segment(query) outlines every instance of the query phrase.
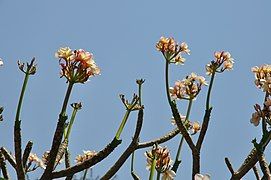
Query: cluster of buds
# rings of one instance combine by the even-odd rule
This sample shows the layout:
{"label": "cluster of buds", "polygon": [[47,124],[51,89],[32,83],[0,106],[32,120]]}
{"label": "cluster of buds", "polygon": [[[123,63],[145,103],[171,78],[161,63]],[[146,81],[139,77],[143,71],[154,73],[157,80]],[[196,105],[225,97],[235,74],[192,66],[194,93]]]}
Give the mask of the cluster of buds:
{"label": "cluster of buds", "polygon": [[145,152],[145,155],[147,159],[147,169],[150,170],[151,168],[151,166],[154,160],[156,160],[156,165],[155,167],[156,171],[163,174],[163,179],[167,179],[171,180],[172,179],[176,176],[175,172],[171,170],[172,165],[172,161],[170,157],[170,154],[168,148],[159,146],[160,145],[154,145],[152,149],[149,151]]}
{"label": "cluster of buds", "polygon": [[25,69],[25,64],[26,63],[23,63],[19,61],[17,63],[20,70],[24,73],[30,75],[34,75],[36,72],[37,67],[36,66],[38,65],[34,64],[35,60],[35,58],[33,58],[30,63],[27,63],[26,66],[27,65]]}
{"label": "cluster of buds", "polygon": [[121,94],[120,95],[119,94],[120,98],[126,109],[126,110],[133,111],[144,109],[144,106],[139,104],[139,97],[135,94],[134,93],[133,98],[130,103],[126,98],[125,100],[125,95]]}
{"label": "cluster of buds", "polygon": [[260,122],[261,119],[265,119],[267,122],[271,123],[271,99],[268,97],[264,103],[264,107],[263,110],[259,104],[255,104],[254,107],[255,111],[256,112],[252,113],[252,117],[251,117],[250,121],[254,126],[258,126]]}
{"label": "cluster of buds", "polygon": [[90,159],[97,154],[95,151],[91,151],[87,150],[89,151],[83,151],[84,154],[82,155],[78,155],[76,158],[76,163],[81,163],[89,159]]}
{"label": "cluster of buds", "polygon": [[[196,121],[195,122],[191,122],[191,121],[187,119],[186,121],[186,116],[184,116],[180,114],[180,116],[181,120],[185,127],[190,133],[192,135],[193,135],[200,131],[201,129],[200,123]],[[176,121],[172,116],[171,121],[172,125],[176,125]]]}
{"label": "cluster of buds", "polygon": [[263,90],[263,91],[268,93],[271,94],[271,65],[264,65],[259,67],[257,66],[256,66],[251,69],[252,71],[255,75],[255,85],[259,88]]}
{"label": "cluster of buds", "polygon": [[90,53],[82,49],[72,51],[69,47],[63,47],[65,48],[60,48],[55,54],[56,58],[58,58],[60,63],[61,69],[61,77],[65,76],[68,82],[77,83],[85,83],[89,78],[90,77],[100,74],[100,70],[93,59],[93,55]]}
{"label": "cluster of buds", "polygon": [[169,92],[170,90],[171,97],[174,99],[194,99],[199,93],[201,89],[202,85],[207,85],[207,82],[206,82],[204,77],[196,75],[195,73],[192,73],[184,79],[180,81],[176,81],[174,87],[170,87]]}
{"label": "cluster of buds", "polygon": [[185,58],[182,57],[182,54],[190,54],[190,50],[188,49],[188,45],[184,42],[183,42],[180,44],[175,41],[174,38],[170,37],[170,38],[161,37],[159,41],[157,42],[156,47],[158,51],[162,52],[164,56],[169,63],[182,64],[185,62]]}
{"label": "cluster of buds", "polygon": [[214,74],[216,72],[220,73],[226,70],[232,70],[234,61],[233,61],[234,59],[232,58],[230,53],[225,51],[221,51],[221,52],[218,51],[214,53],[215,58],[216,59],[210,62],[212,63],[207,64],[206,67],[206,74],[209,75]]}
{"label": "cluster of buds", "polygon": [[[43,169],[47,168],[46,167],[43,161],[39,158],[38,157],[36,154],[30,153],[29,157],[28,158],[28,163],[26,167],[26,172],[28,172],[33,171],[39,167]],[[34,164],[34,165],[31,169],[32,164]]]}

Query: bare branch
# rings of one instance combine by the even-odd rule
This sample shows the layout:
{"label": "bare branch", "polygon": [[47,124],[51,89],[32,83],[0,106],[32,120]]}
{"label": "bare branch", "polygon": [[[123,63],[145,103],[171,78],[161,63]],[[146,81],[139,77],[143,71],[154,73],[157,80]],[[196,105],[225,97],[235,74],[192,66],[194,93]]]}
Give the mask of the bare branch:
{"label": "bare branch", "polygon": [[12,167],[16,170],[16,162],[14,158],[12,156],[6,149],[7,148],[1,147],[1,149],[0,149],[4,156],[6,160],[8,160]]}
{"label": "bare branch", "polygon": [[2,171],[3,177],[6,179],[10,179],[7,169],[5,160],[3,155],[1,151],[0,152],[0,167]]}
{"label": "bare branch", "polygon": [[53,179],[63,177],[69,176],[89,168],[98,163],[107,157],[121,142],[121,141],[114,138],[106,147],[91,158],[81,163],[75,165],[71,167],[64,170],[53,172],[52,173],[49,177],[49,179]]}
{"label": "bare branch", "polygon": [[114,164],[106,173],[101,179],[102,180],[106,180],[111,178],[116,173],[129,157],[136,149],[138,144],[140,132],[141,132],[142,125],[143,119],[143,110],[140,110],[138,114],[138,118],[137,121],[136,130],[134,134],[133,140],[132,141],[128,147],[124,152]]}
{"label": "bare branch", "polygon": [[253,171],[255,175],[256,179],[256,180],[260,180],[260,175],[256,165],[254,166],[253,167]]}
{"label": "bare branch", "polygon": [[165,142],[171,139],[176,136],[180,132],[178,128],[176,128],[167,134],[161,137],[154,140],[149,141],[147,142],[139,143],[137,147],[137,149],[140,149],[153,146],[155,144],[160,144]]}
{"label": "bare branch", "polygon": [[20,120],[16,120],[15,122],[14,129],[14,143],[15,151],[15,155],[16,165],[17,163],[16,171],[18,179],[24,180],[25,178],[25,174],[22,161],[22,151],[21,146],[22,148],[21,139],[21,122]]}
{"label": "bare branch", "polygon": [[28,141],[28,142],[25,148],[23,155],[23,167],[25,168],[29,155],[32,149],[33,143],[32,141]]}
{"label": "bare branch", "polygon": [[234,171],[232,165],[227,157],[225,158],[225,162],[229,170],[232,175],[234,174]]}

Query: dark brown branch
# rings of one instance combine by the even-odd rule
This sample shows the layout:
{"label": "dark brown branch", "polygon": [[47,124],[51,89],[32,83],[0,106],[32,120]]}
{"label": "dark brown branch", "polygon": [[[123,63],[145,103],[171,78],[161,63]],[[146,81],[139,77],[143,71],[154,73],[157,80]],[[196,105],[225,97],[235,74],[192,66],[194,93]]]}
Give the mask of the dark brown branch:
{"label": "dark brown branch", "polygon": [[181,118],[175,103],[171,102],[170,104],[173,115],[174,118],[177,125],[177,126],[185,139],[190,148],[192,152],[197,152],[198,150],[197,151],[196,147],[193,142],[192,139],[187,130],[183,124],[181,120]]}
{"label": "dark brown branch", "polygon": [[136,150],[138,144],[140,132],[141,132],[143,120],[143,110],[140,110],[138,114],[137,124],[136,126],[136,130],[134,134],[133,139],[129,146],[128,147],[124,152],[114,164],[106,173],[101,179],[101,180],[105,180],[109,179],[114,176],[114,175],[120,168],[134,151]]}
{"label": "dark brown branch", "polygon": [[211,111],[212,111],[212,108],[207,109],[209,110],[205,110],[205,113],[201,129],[196,145],[197,149],[200,150],[202,146],[203,141],[207,131],[209,123]]}
{"label": "dark brown branch", "polygon": [[227,157],[225,158],[225,162],[229,170],[232,175],[234,174],[234,171],[232,165]]}
{"label": "dark brown branch", "polygon": [[10,179],[7,169],[5,159],[1,151],[0,152],[0,167],[2,171],[3,177],[6,179]]}
{"label": "dark brown branch", "polygon": [[16,167],[16,171],[18,179],[23,180],[25,179],[25,174],[22,162],[22,151],[21,146],[22,148],[21,139],[21,122],[20,120],[16,120],[15,122],[14,129],[14,140],[15,154],[15,158],[17,166]]}
{"label": "dark brown branch", "polygon": [[254,166],[253,167],[253,171],[255,175],[256,179],[256,180],[260,180],[260,175],[256,165]]}
{"label": "dark brown branch", "polygon": [[244,162],[239,169],[235,172],[234,173],[231,178],[231,180],[235,180],[240,179],[252,168],[254,167],[254,166],[258,161],[257,155],[257,151],[256,148],[253,148],[247,157],[244,161]]}
{"label": "dark brown branch", "polygon": [[271,180],[271,176],[270,171],[268,165],[268,164],[265,159],[265,157],[263,153],[259,153],[259,151],[257,154],[260,166],[262,171],[264,175],[264,179]]}
{"label": "dark brown branch", "polygon": [[65,115],[60,114],[59,117],[59,118],[55,132],[53,140],[51,147],[51,148],[48,159],[49,159],[46,169],[43,174],[41,178],[41,180],[46,180],[50,177],[53,170],[55,166],[55,162],[57,157],[58,151],[62,140],[65,124],[66,119],[67,121],[67,116]]}
{"label": "dark brown branch", "polygon": [[9,152],[3,147],[0,148],[2,149],[0,149],[6,160],[8,160],[12,167],[16,170],[16,161],[15,160]]}
{"label": "dark brown branch", "polygon": [[29,156],[32,149],[33,143],[32,141],[28,141],[28,142],[24,150],[23,157],[23,166],[25,169],[27,161]]}
{"label": "dark brown branch", "polygon": [[173,130],[167,134],[157,139],[151,141],[140,143],[138,144],[137,149],[140,149],[153,146],[155,144],[160,144],[165,142],[171,139],[176,136],[180,132],[178,128],[177,128]]}
{"label": "dark brown branch", "polygon": [[81,163],[75,165],[71,167],[64,170],[54,172],[47,178],[50,179],[59,178],[68,176],[82,171],[89,168],[98,163],[107,157],[110,153],[114,151],[114,150],[121,142],[121,141],[114,138],[104,149],[100,151],[90,159],[87,160]]}

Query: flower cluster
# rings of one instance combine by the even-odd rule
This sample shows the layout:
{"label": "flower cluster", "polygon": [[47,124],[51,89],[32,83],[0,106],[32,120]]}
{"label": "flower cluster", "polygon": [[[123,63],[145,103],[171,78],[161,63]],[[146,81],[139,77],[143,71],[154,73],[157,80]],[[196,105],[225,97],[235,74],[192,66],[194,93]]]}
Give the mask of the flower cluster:
{"label": "flower cluster", "polygon": [[82,83],[86,82],[89,78],[90,77],[100,74],[100,70],[93,59],[93,55],[90,53],[82,49],[72,51],[69,47],[63,47],[65,48],[60,48],[55,54],[56,58],[60,58],[61,73],[61,77],[65,76],[68,82],[77,83]]}
{"label": "flower cluster", "polygon": [[145,156],[147,157],[147,169],[150,171],[153,160],[156,159],[156,164],[155,168],[158,172],[163,174],[163,179],[166,179],[171,180],[176,176],[175,172],[171,170],[172,164],[172,160],[171,160],[169,151],[166,147],[162,147],[158,145],[154,145],[152,149],[152,150],[145,152]]}
{"label": "flower cluster", "polygon": [[[30,153],[29,157],[28,158],[28,164],[26,170],[26,171],[30,172],[28,171],[32,171],[34,170],[38,167],[40,167],[44,169],[46,168],[46,167],[42,160],[39,158],[38,157],[36,154]],[[35,164],[33,168],[31,169],[29,169],[30,167],[33,163]]]}
{"label": "flower cluster", "polygon": [[189,55],[190,54],[190,50],[188,49],[188,45],[184,42],[183,42],[180,44],[179,44],[171,37],[169,38],[161,37],[159,41],[157,42],[156,46],[157,50],[162,52],[164,56],[169,63],[182,64],[185,62],[185,58],[182,57],[183,52],[184,53]]}
{"label": "flower cluster", "polygon": [[77,163],[81,163],[89,159],[90,159],[97,154],[95,151],[91,151],[87,150],[89,151],[83,151],[84,154],[83,155],[79,155],[76,157],[76,161]]}
{"label": "flower cluster", "polygon": [[233,60],[230,53],[225,51],[221,51],[221,52],[218,51],[214,53],[215,60],[211,61],[211,63],[207,64],[206,67],[206,74],[209,75],[214,74],[212,73],[218,72],[220,73],[226,70],[232,70],[234,61]]}
{"label": "flower cluster", "polygon": [[[194,122],[189,121],[191,120],[186,120],[186,116],[184,116],[180,114],[180,117],[182,122],[188,131],[190,131],[191,135],[193,135],[200,131],[201,129],[200,123],[196,121]],[[172,125],[176,125],[176,121],[172,116],[171,121]]]}
{"label": "flower cluster", "polygon": [[255,85],[259,88],[263,90],[265,92],[269,92],[267,93],[271,94],[271,65],[264,65],[259,67],[257,66],[256,66],[251,69],[252,71],[255,75]]}
{"label": "flower cluster", "polygon": [[180,81],[176,81],[174,87],[170,87],[170,93],[172,98],[175,99],[194,99],[199,93],[201,89],[202,85],[207,85],[207,82],[206,82],[204,77],[196,75],[195,73],[192,73],[184,79]]}

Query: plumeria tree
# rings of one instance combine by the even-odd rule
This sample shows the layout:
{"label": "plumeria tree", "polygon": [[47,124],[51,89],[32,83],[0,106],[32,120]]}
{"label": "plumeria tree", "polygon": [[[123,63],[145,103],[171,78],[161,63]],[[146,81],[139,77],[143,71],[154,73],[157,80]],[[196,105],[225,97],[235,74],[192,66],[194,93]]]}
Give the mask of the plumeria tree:
{"label": "plumeria tree", "polygon": [[[70,157],[69,145],[69,140],[78,111],[82,108],[82,102],[70,102],[70,98],[72,91],[77,85],[86,83],[90,78],[100,75],[100,69],[97,65],[91,53],[81,49],[73,50],[68,47],[61,48],[54,54],[59,61],[61,76],[66,79],[67,88],[57,121],[55,132],[52,132],[52,141],[50,149],[44,153],[42,157],[38,157],[32,150],[33,144],[31,140],[24,146],[22,144],[22,138],[21,121],[20,117],[24,96],[29,78],[37,72],[35,57],[28,63],[24,63],[18,62],[18,66],[24,75],[24,79],[18,103],[14,124],[14,151],[7,150],[4,146],[0,148],[0,159],[1,179],[10,179],[9,170],[7,168],[7,162],[14,168],[18,179],[22,180],[26,179],[27,175],[39,168],[44,170],[39,179],[45,180],[65,177],[68,180],[73,178],[76,173],[84,171],[83,179],[86,179],[88,170],[92,168],[96,164],[107,158],[122,142],[122,133],[131,113],[137,112],[137,120],[132,139],[130,143],[116,161],[110,166],[108,166],[108,170],[100,179],[104,180],[111,179],[118,171],[127,160],[131,156],[131,177],[136,180],[141,179],[148,179],[138,173],[134,167],[135,154],[138,149],[146,149],[145,154],[149,180],[156,179],[170,180],[175,178],[177,173],[185,173],[178,171],[181,161],[180,153],[184,143],[187,143],[191,151],[192,161],[192,172],[191,176],[192,180],[207,180],[211,178],[208,172],[201,173],[201,151],[204,147],[203,145],[209,125],[211,118],[212,108],[211,101],[212,89],[217,75],[233,69],[234,62],[230,53],[226,51],[218,51],[214,53],[213,60],[206,65],[206,78],[193,72],[183,78],[178,80],[171,86],[169,82],[170,78],[170,65],[184,65],[185,61],[184,55],[190,55],[190,50],[188,46],[185,42],[179,43],[172,38],[161,37],[156,45],[156,49],[161,53],[165,63],[165,91],[168,103],[172,113],[172,120],[167,121],[177,127],[165,135],[145,142],[140,141],[140,135],[144,118],[144,107],[142,97],[142,87],[144,83],[143,79],[136,80],[138,91],[131,100],[126,99],[124,95],[120,95],[120,99],[126,111],[112,140],[99,151],[88,150],[77,156],[75,165]],[[225,158],[225,162],[231,174],[231,179],[241,179],[249,170],[253,170],[257,179],[271,179],[270,166],[264,157],[264,151],[271,139],[271,129],[270,131],[271,119],[270,113],[271,101],[270,97],[271,89],[271,65],[264,65],[259,67],[253,67],[252,71],[255,75],[255,83],[258,88],[262,90],[265,94],[263,105],[255,104],[254,106],[255,110],[250,121],[254,126],[262,125],[262,136],[261,140],[253,140],[254,147],[238,170],[234,170],[228,158]],[[207,88],[206,100],[204,105],[205,109],[204,115],[201,121],[192,121],[190,118],[193,113],[192,107],[198,96],[205,96],[202,92],[202,88]],[[170,150],[165,144],[175,137],[180,137],[179,144],[176,145],[176,153],[173,158]],[[184,111],[178,107],[183,103],[187,104],[187,109]],[[3,121],[3,106],[0,109],[0,121]],[[71,114],[67,113],[68,104],[71,104],[72,110]],[[257,168],[256,163],[260,164],[262,175]],[[215,108],[221,108],[218,103]],[[2,59],[0,65],[4,65]],[[65,166],[60,166],[61,162]]]}

